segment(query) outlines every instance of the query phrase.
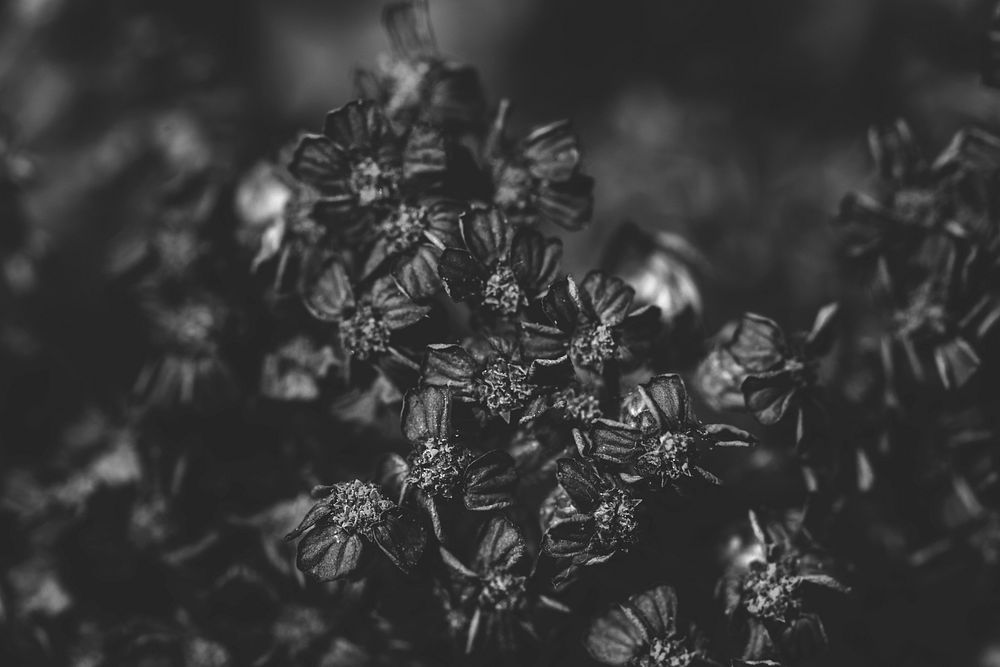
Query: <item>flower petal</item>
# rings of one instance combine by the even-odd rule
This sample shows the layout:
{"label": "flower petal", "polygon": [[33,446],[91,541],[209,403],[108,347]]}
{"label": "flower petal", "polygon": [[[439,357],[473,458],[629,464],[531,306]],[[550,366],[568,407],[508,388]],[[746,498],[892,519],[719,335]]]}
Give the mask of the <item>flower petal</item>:
{"label": "flower petal", "polygon": [[583,460],[574,458],[562,458],[557,461],[557,480],[572,501],[574,506],[582,513],[589,514],[599,505],[601,498],[601,485],[602,481],[594,468]]}
{"label": "flower petal", "polygon": [[522,343],[526,357],[535,360],[559,360],[566,356],[570,341],[568,334],[559,329],[528,322],[522,324]]}
{"label": "flower petal", "polygon": [[458,345],[433,344],[428,347],[423,369],[422,381],[427,385],[450,388],[456,398],[461,398],[467,400],[474,397],[474,385],[473,381],[476,374],[477,364],[468,351]]}
{"label": "flower petal", "polygon": [[585,646],[589,654],[596,660],[607,665],[618,666],[629,664],[647,640],[643,629],[636,626],[634,621],[621,607],[616,607],[592,624],[585,641]]}
{"label": "flower petal", "polygon": [[793,374],[785,369],[775,372],[750,376],[743,381],[742,386],[747,409],[754,415],[761,424],[770,425],[778,423],[784,416],[797,393],[797,387]]}
{"label": "flower petal", "polygon": [[480,263],[468,251],[451,248],[447,248],[438,259],[438,273],[448,294],[453,301],[460,302],[480,298],[484,290],[486,278],[483,274],[483,269]]}
{"label": "flower petal", "polygon": [[340,147],[344,149],[353,148],[361,148],[366,149],[377,148],[388,141],[394,141],[386,119],[376,104],[367,100],[355,100],[328,113],[324,123],[323,134]]}
{"label": "flower petal", "polygon": [[410,443],[424,443],[430,439],[449,440],[451,436],[451,414],[452,400],[451,391],[445,388],[429,386],[411,390],[405,395],[401,418],[403,434]]}
{"label": "flower petal", "polygon": [[772,320],[756,314],[746,313],[740,321],[728,346],[730,352],[738,362],[750,372],[756,373],[770,370],[783,362],[787,353],[787,346],[784,334],[780,327]]}
{"label": "flower petal", "polygon": [[562,252],[562,242],[556,238],[547,239],[536,231],[522,228],[513,237],[510,256],[511,268],[520,286],[528,292],[530,296],[535,296],[545,291],[554,281],[559,270],[559,264]]}
{"label": "flower petal", "polygon": [[678,374],[663,374],[655,377],[646,384],[641,386],[640,390],[657,412],[661,421],[663,429],[672,432],[682,431],[697,424],[697,419],[692,410],[689,395],[683,381]]}
{"label": "flower petal", "polygon": [[509,256],[513,234],[513,229],[504,218],[502,213],[497,208],[475,208],[462,215],[461,222],[462,235],[470,252],[485,267],[493,267],[501,257]]}
{"label": "flower petal", "polygon": [[409,295],[404,292],[392,277],[385,277],[376,281],[371,290],[372,304],[381,315],[381,319],[390,330],[399,330],[417,323],[430,312],[430,307],[415,303]]}
{"label": "flower petal", "polygon": [[403,177],[408,181],[416,179],[433,179],[442,177],[447,168],[447,156],[444,137],[440,132],[431,126],[420,123],[412,127],[403,154]]}
{"label": "flower petal", "polygon": [[570,518],[553,522],[549,527],[544,536],[543,547],[544,552],[556,559],[574,558],[588,551],[594,530],[593,518],[587,515],[575,515]]}
{"label": "flower petal", "polygon": [[508,572],[530,567],[530,561],[524,536],[518,526],[503,516],[493,516],[483,529],[480,535],[478,548],[474,561],[473,570],[483,573],[493,570],[499,570]]}
{"label": "flower petal", "polygon": [[405,293],[415,300],[426,300],[439,292],[442,284],[438,274],[438,257],[441,251],[428,245],[421,245],[416,248],[412,255],[402,261],[393,272],[394,277]]}
{"label": "flower petal", "polygon": [[349,175],[349,158],[342,148],[328,138],[320,135],[305,135],[300,140],[293,154],[288,168],[290,173],[298,180],[314,188],[323,196],[335,196],[344,194],[346,190],[344,184]]}
{"label": "flower petal", "polygon": [[714,442],[714,446],[723,447],[743,447],[755,445],[757,440],[748,432],[725,424],[705,424],[702,429]]}
{"label": "flower petal", "polygon": [[542,303],[543,310],[556,326],[564,331],[571,331],[575,328],[580,312],[581,305],[578,288],[570,275],[552,284],[548,293]]}
{"label": "flower petal", "polygon": [[306,534],[299,543],[296,564],[300,571],[319,581],[331,581],[349,576],[359,568],[363,553],[363,543],[360,535],[347,533],[337,526],[328,525],[315,528]]}
{"label": "flower petal", "polygon": [[582,229],[591,218],[593,211],[593,196],[594,180],[590,177],[576,172],[570,179],[564,182],[547,181],[542,183],[537,192],[537,206],[540,218],[571,231]]}
{"label": "flower petal", "polygon": [[677,599],[674,590],[669,586],[663,585],[636,595],[629,599],[629,603],[636,611],[650,631],[650,635],[656,637],[665,637],[676,633]]}
{"label": "flower petal", "polygon": [[826,354],[833,345],[836,324],[838,320],[839,308],[838,303],[832,303],[821,308],[817,315],[812,329],[808,335],[805,344],[807,353],[814,357],[820,357]]}
{"label": "flower petal", "polygon": [[344,266],[338,261],[331,260],[321,267],[316,275],[306,277],[303,299],[304,304],[311,314],[318,319],[325,321],[339,321],[344,315],[345,311],[355,306],[355,300],[351,285]]}
{"label": "flower petal", "polygon": [[464,501],[467,509],[479,511],[493,510],[509,506],[514,502],[512,496],[517,483],[517,475],[513,458],[505,452],[498,450],[493,450],[482,455],[470,463],[465,470],[464,477],[465,494]]}
{"label": "flower petal", "polygon": [[580,154],[577,144],[577,139],[568,120],[562,120],[535,129],[524,139],[523,153],[529,164],[529,171],[537,178],[544,181],[564,181],[570,178],[580,162]]}
{"label": "flower petal", "polygon": [[634,461],[636,453],[636,447],[641,436],[640,432],[622,423],[604,419],[598,419],[592,428],[590,434],[592,446],[591,456],[620,465],[628,465]]}
{"label": "flower petal", "polygon": [[630,310],[634,299],[634,290],[619,278],[607,275],[599,271],[591,271],[580,285],[581,297],[585,303],[590,305],[594,314],[601,323],[614,326],[622,323]]}
{"label": "flower petal", "polygon": [[373,532],[373,537],[376,543],[395,565],[405,572],[409,572],[416,565],[423,553],[427,538],[421,523],[412,513],[402,508],[394,508],[384,522],[376,526]]}

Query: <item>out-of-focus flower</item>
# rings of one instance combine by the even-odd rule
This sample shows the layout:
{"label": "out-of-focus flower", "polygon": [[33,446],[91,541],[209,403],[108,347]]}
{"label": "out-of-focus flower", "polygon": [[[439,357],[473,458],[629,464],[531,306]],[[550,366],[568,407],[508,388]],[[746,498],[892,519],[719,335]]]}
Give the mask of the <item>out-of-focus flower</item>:
{"label": "out-of-focus flower", "polygon": [[833,347],[837,310],[836,304],[830,304],[819,310],[811,331],[786,337],[779,325],[772,320],[756,314],[746,314],[728,334],[726,329],[718,335],[716,345],[699,367],[697,377],[698,386],[706,401],[719,410],[745,407],[764,425],[774,424],[781,420],[790,408],[800,408],[803,397],[815,386],[818,363]]}
{"label": "out-of-focus flower", "polygon": [[312,494],[320,500],[309,511],[295,530],[288,534],[287,539],[302,537],[298,545],[297,566],[302,572],[319,581],[329,581],[357,575],[372,556],[372,547],[376,546],[401,570],[408,572],[417,564],[424,550],[426,536],[418,519],[408,510],[389,500],[375,484],[356,480],[314,488]]}
{"label": "out-of-focus flower", "polygon": [[464,215],[460,226],[467,250],[453,248],[445,250],[439,261],[440,276],[449,295],[455,301],[468,302],[500,317],[513,317],[543,296],[557,277],[563,244],[557,239],[547,239],[537,232],[529,229],[516,229],[509,224],[502,212],[494,208],[488,209],[476,208]]}
{"label": "out-of-focus flower", "polygon": [[560,363],[568,359],[578,371],[599,376],[609,363],[616,363],[625,369],[633,368],[644,360],[659,328],[659,312],[655,307],[647,305],[632,311],[634,290],[621,280],[597,271],[591,271],[578,288],[571,276],[554,284],[541,304],[553,326],[527,322],[523,324],[525,351],[533,358],[549,363]]}
{"label": "out-of-focus flower", "polygon": [[377,361],[385,357],[391,357],[411,367],[416,366],[393,345],[393,334],[418,322],[429,312],[429,307],[416,304],[390,276],[367,282],[362,291],[356,293],[343,264],[338,259],[331,259],[306,285],[304,299],[309,312],[316,318],[336,325],[335,340],[347,358],[359,361]]}
{"label": "out-of-focus flower", "polygon": [[441,549],[443,559],[451,574],[451,591],[445,596],[446,606],[456,634],[464,635],[466,652],[470,653],[478,646],[492,646],[507,650],[517,648],[525,637],[535,635],[532,618],[537,609],[544,607],[559,611],[568,611],[564,605],[540,592],[531,580],[532,562],[528,554],[524,536],[516,525],[506,518],[498,516],[493,518],[483,527],[471,565],[467,566],[445,548]]}
{"label": "out-of-focus flower", "polygon": [[702,467],[702,460],[707,452],[719,447],[749,447],[756,441],[745,431],[724,424],[702,424],[693,413],[688,394],[680,375],[658,375],[647,383],[636,388],[633,400],[626,402],[633,406],[632,414],[625,415],[626,423],[600,419],[585,434],[579,433],[580,452],[619,467],[622,479],[631,484],[645,482],[657,488],[670,487],[680,492],[696,478],[718,484],[719,479]]}
{"label": "out-of-focus flower", "polygon": [[288,341],[277,350],[264,358],[261,374],[261,392],[264,396],[278,400],[295,401],[307,401],[315,399],[320,395],[322,381],[335,369],[342,364],[330,347],[316,345],[308,336],[298,336]]}
{"label": "out-of-focus flower", "polygon": [[585,639],[585,648],[595,660],[607,665],[629,667],[721,667],[721,664],[709,658],[701,646],[677,627],[677,601],[675,591],[669,586],[664,585],[633,595],[625,602],[614,607],[592,624]]}
{"label": "out-of-focus flower", "polygon": [[590,220],[593,206],[593,179],[580,172],[580,153],[575,136],[568,121],[559,121],[535,129],[515,146],[507,146],[505,131],[509,104],[503,100],[487,142],[486,157],[491,167],[494,184],[493,201],[515,225],[531,225],[542,221],[551,222],[570,230],[580,229]]}
{"label": "out-of-focus flower", "polygon": [[756,514],[751,511],[750,520],[756,541],[747,545],[746,551],[735,558],[719,584],[718,591],[723,600],[727,617],[733,622],[745,625],[746,641],[742,658],[747,659],[780,658],[786,656],[796,659],[806,657],[799,653],[804,647],[821,648],[828,642],[821,618],[809,604],[811,590],[824,589],[843,594],[849,590],[830,574],[830,560],[816,547],[802,530],[788,531],[782,524],[763,525]]}
{"label": "out-of-focus flower", "polygon": [[403,434],[414,448],[406,459],[394,454],[389,455],[382,464],[379,475],[384,486],[398,494],[401,503],[411,492],[427,510],[439,538],[443,535],[437,503],[461,500],[466,509],[477,511],[491,511],[510,506],[517,478],[513,459],[505,452],[494,450],[478,456],[455,438],[451,417],[452,395],[450,389],[439,387],[425,387],[410,391],[405,397],[402,418]]}
{"label": "out-of-focus flower", "polygon": [[307,135],[301,139],[291,159],[289,171],[298,180],[320,193],[312,211],[318,221],[354,222],[383,207],[395,207],[400,199],[419,193],[421,186],[440,178],[446,169],[446,153],[443,136],[428,126],[415,124],[404,137],[397,135],[375,102],[357,100],[328,113],[322,135]]}
{"label": "out-of-focus flower", "polygon": [[390,120],[398,127],[408,127],[416,123],[426,123],[458,131],[479,129],[485,109],[485,100],[477,72],[473,67],[456,63],[442,57],[438,50],[429,18],[427,0],[413,0],[389,4],[383,12],[383,21],[393,51],[378,58],[376,70],[360,69],[355,77],[362,96],[376,101]]}

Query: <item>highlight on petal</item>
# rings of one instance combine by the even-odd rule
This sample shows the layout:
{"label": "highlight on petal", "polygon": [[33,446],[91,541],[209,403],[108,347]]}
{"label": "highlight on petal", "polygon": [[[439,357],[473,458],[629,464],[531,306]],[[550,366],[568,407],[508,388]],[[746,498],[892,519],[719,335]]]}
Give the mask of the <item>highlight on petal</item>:
{"label": "highlight on petal", "polygon": [[332,581],[349,576],[356,571],[361,563],[363,552],[362,538],[356,534],[349,534],[336,525],[317,526],[306,533],[298,545],[297,564],[299,569],[318,581]]}
{"label": "highlight on petal", "polygon": [[411,390],[404,397],[401,419],[404,436],[412,443],[423,443],[429,440],[449,440],[451,436],[451,417],[452,397],[450,389],[439,387],[428,386]]}

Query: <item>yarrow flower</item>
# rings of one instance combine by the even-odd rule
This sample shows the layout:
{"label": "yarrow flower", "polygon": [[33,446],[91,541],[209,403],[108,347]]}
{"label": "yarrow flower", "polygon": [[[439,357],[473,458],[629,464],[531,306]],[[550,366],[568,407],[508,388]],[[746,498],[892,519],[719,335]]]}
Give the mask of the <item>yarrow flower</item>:
{"label": "yarrow flower", "polygon": [[487,158],[491,168],[494,186],[493,202],[515,225],[531,225],[542,221],[551,222],[571,230],[580,229],[590,220],[593,203],[593,179],[580,172],[580,153],[575,136],[568,121],[560,121],[534,129],[528,136],[514,146],[509,146],[505,134],[509,104],[503,100],[487,143]]}
{"label": "yarrow flower", "polygon": [[525,350],[533,358],[552,364],[568,361],[581,373],[599,376],[611,364],[618,364],[624,369],[632,368],[644,359],[659,328],[659,310],[649,305],[632,310],[634,291],[622,281],[593,270],[578,287],[571,276],[554,284],[543,302],[543,307],[552,325],[527,322],[523,324]]}
{"label": "yarrow flower", "polygon": [[534,230],[513,228],[498,209],[475,208],[462,217],[461,228],[467,250],[454,248],[445,250],[439,261],[440,276],[448,293],[453,300],[473,304],[498,317],[514,317],[545,294],[558,274],[562,245],[558,239],[547,239]]}
{"label": "yarrow flower", "polygon": [[508,519],[498,516],[493,518],[482,528],[471,565],[467,566],[447,549],[441,549],[443,559],[452,579],[444,600],[453,621],[453,631],[464,636],[465,651],[470,654],[477,645],[491,645],[510,650],[518,646],[524,637],[535,635],[532,622],[534,613],[542,607],[564,612],[568,610],[563,604],[541,592],[532,577],[532,565],[522,531]]}
{"label": "yarrow flower", "polygon": [[682,490],[694,480],[700,479],[715,483],[720,481],[702,466],[705,454],[716,447],[748,447],[756,441],[746,431],[722,424],[702,424],[694,414],[686,388],[678,375],[659,375],[637,388],[631,403],[634,407],[633,414],[625,416],[627,423],[602,419],[597,421],[587,433],[577,432],[580,452],[619,467],[622,479],[630,484],[644,482],[659,488]]}
{"label": "yarrow flower", "polygon": [[308,135],[302,138],[291,159],[289,170],[294,177],[320,194],[312,212],[319,221],[355,222],[386,207],[394,207],[399,200],[422,190],[429,184],[442,177],[446,168],[446,153],[443,137],[429,126],[415,125],[403,136],[397,135],[379,108],[372,101],[358,100],[328,113],[322,135]]}
{"label": "yarrow flower", "polygon": [[303,572],[320,581],[329,581],[354,576],[371,559],[372,545],[376,546],[401,570],[408,571],[416,565],[424,550],[426,536],[419,521],[411,512],[388,499],[374,483],[356,480],[315,488],[312,493],[319,501],[306,515],[298,527],[286,537],[290,540],[301,537],[298,547],[297,566]]}
{"label": "yarrow flower", "polygon": [[466,509],[477,511],[492,511],[512,505],[512,497],[517,478],[513,460],[508,453],[495,450],[477,455],[456,439],[452,423],[452,395],[449,389],[438,387],[425,387],[408,392],[405,398],[402,417],[403,433],[414,449],[406,459],[394,454],[387,456],[381,468],[380,477],[386,486],[398,491],[401,503],[412,492],[430,514],[436,533],[441,537],[442,531],[438,503],[460,500]]}
{"label": "yarrow flower", "polygon": [[710,659],[698,642],[677,628],[677,597],[671,586],[664,585],[633,595],[625,602],[614,607],[592,624],[585,639],[585,646],[589,654],[597,661],[607,665],[629,667],[721,667],[721,663]]}

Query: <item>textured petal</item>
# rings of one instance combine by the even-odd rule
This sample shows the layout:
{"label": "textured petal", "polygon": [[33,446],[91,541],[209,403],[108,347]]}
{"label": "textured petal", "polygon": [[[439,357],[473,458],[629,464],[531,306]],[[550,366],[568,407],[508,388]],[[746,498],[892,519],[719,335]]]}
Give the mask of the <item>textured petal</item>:
{"label": "textured petal", "polygon": [[589,514],[597,507],[601,499],[601,480],[598,474],[591,465],[580,459],[570,458],[562,458],[557,461],[557,480],[580,512]]}
{"label": "textured petal", "polygon": [[481,573],[493,570],[499,570],[508,572],[530,567],[530,563],[524,536],[516,524],[501,516],[493,516],[480,533],[479,546],[475,558],[474,569]]}
{"label": "textured petal", "polygon": [[299,570],[320,581],[330,581],[349,576],[357,570],[361,562],[363,551],[363,540],[356,534],[349,534],[336,526],[328,525],[315,528],[306,534],[299,543],[296,563]]}
{"label": "textured petal", "polygon": [[372,304],[381,315],[382,320],[390,330],[398,330],[414,324],[426,316],[430,311],[430,307],[418,304],[398,286],[394,279],[390,277],[377,280],[372,288]]}
{"label": "textured petal", "polygon": [[592,311],[600,322],[609,325],[617,325],[622,323],[631,308],[634,297],[634,290],[619,278],[610,276],[598,271],[591,271],[580,285],[581,298],[592,307]]}
{"label": "textured petal", "polygon": [[428,245],[420,245],[412,255],[401,262],[393,272],[393,276],[405,293],[415,300],[426,300],[439,292],[442,284],[438,274],[438,257],[441,251]]}
{"label": "textured petal", "polygon": [[542,302],[542,306],[545,313],[559,329],[566,331],[572,331],[576,326],[581,306],[579,292],[574,280],[570,275],[553,283],[548,293]]}
{"label": "textured petal", "polygon": [[646,640],[643,630],[635,625],[634,619],[618,606],[593,623],[585,640],[585,646],[589,654],[596,660],[607,665],[620,666],[628,664],[635,656]]}
{"label": "textured petal", "polygon": [[692,410],[689,395],[683,381],[678,374],[665,374],[657,376],[641,387],[640,390],[652,405],[658,414],[664,429],[673,432],[685,430],[690,427],[697,424],[697,419]]}
{"label": "textured petal", "polygon": [[481,297],[485,287],[486,278],[483,274],[482,265],[474,258],[472,254],[464,250],[447,248],[438,259],[438,273],[448,294],[453,301],[460,302]]}
{"label": "textured petal", "polygon": [[556,360],[566,356],[569,346],[569,335],[560,329],[526,322],[522,325],[523,331],[523,346],[526,358],[537,360],[542,359],[549,360]]}
{"label": "textured petal", "polygon": [[492,267],[501,258],[509,255],[513,234],[513,230],[498,209],[493,208],[487,209],[477,208],[463,214],[461,221],[462,234],[469,250],[478,261],[485,267]]}
{"label": "textured petal", "polygon": [[366,100],[355,100],[327,114],[324,124],[323,134],[342,148],[361,149],[377,148],[386,142],[394,140],[387,122],[379,108],[373,102]]}
{"label": "textured petal", "polygon": [[726,447],[751,446],[756,444],[756,439],[749,433],[743,430],[724,424],[707,424],[702,427],[703,431],[711,438],[715,441],[715,446]]}
{"label": "textured petal", "polygon": [[976,351],[964,338],[957,337],[937,347],[934,351],[935,364],[942,383],[946,388],[962,388],[977,371],[980,365],[980,358]]}
{"label": "textured petal", "polygon": [[576,172],[567,182],[543,182],[538,190],[537,206],[541,219],[572,231],[582,229],[591,218],[593,211],[593,194],[594,182],[591,177]]}
{"label": "textured petal", "polygon": [[641,619],[649,629],[652,636],[657,637],[664,637],[674,634],[676,630],[677,606],[677,599],[674,590],[669,586],[663,585],[633,596],[628,602],[636,611]]}
{"label": "textured petal", "polygon": [[780,421],[784,416],[797,392],[796,382],[792,373],[788,371],[783,370],[770,373],[747,377],[742,384],[747,409],[764,425],[773,425]]}
{"label": "textured petal", "polygon": [[376,527],[373,532],[374,540],[395,565],[405,572],[409,572],[416,565],[423,553],[426,543],[426,534],[418,519],[410,512],[402,508],[393,509],[384,522]]}
{"label": "textured petal", "polygon": [[477,363],[465,349],[457,345],[432,344],[428,346],[427,353],[423,369],[422,381],[427,385],[450,388],[457,398],[470,399],[474,397],[474,380],[477,370]]}
{"label": "textured petal", "polygon": [[555,521],[547,530],[544,537],[543,550],[555,559],[573,558],[585,553],[588,549],[594,530],[593,519],[585,515],[574,515],[568,519]]}
{"label": "textured petal", "polygon": [[345,191],[344,181],[348,178],[350,167],[347,154],[334,142],[322,135],[307,135],[302,137],[292,156],[288,171],[298,180],[314,188],[323,196],[343,195]]}
{"label": "textured petal", "polygon": [[411,129],[403,154],[403,177],[408,181],[416,179],[433,179],[440,178],[447,169],[447,154],[443,135],[437,130],[427,125],[417,124]]}
{"label": "textured petal", "polygon": [[462,240],[460,229],[460,218],[464,210],[464,205],[457,201],[445,199],[435,201],[427,206],[427,217],[428,231],[446,248],[461,248]]}
{"label": "textured petal", "polygon": [[661,311],[657,306],[645,305],[631,312],[620,325],[621,339],[619,354],[622,361],[626,366],[633,366],[648,361],[649,355],[661,332],[662,326]]}
{"label": "textured petal", "polygon": [[748,313],[743,316],[734,332],[732,340],[728,346],[729,351],[739,363],[745,367],[747,371],[754,373],[770,370],[784,361],[787,347],[783,331],[774,321],[759,315]]}
{"label": "textured petal", "polygon": [[482,455],[470,463],[464,473],[465,496],[464,501],[467,509],[479,511],[494,510],[509,506],[513,503],[513,494],[517,484],[517,474],[513,458],[505,452],[498,450],[493,450]]}
{"label": "textured petal", "polygon": [[402,502],[403,489],[410,467],[404,458],[394,452],[383,457],[377,465],[376,474],[376,480],[382,490],[389,498],[398,503]]}
{"label": "textured petal", "polygon": [[906,120],[898,119],[889,126],[871,128],[869,132],[869,147],[878,172],[881,178],[892,183],[903,183],[909,180],[926,166]]}
{"label": "textured petal", "polygon": [[303,297],[304,304],[311,314],[318,319],[326,321],[338,321],[344,316],[345,311],[355,306],[355,301],[351,285],[344,266],[338,261],[331,261],[320,268],[319,272],[315,275],[307,277]]}
{"label": "textured petal", "polygon": [[451,414],[452,398],[450,389],[438,387],[424,387],[411,390],[405,396],[401,415],[402,431],[407,440],[412,443],[423,443],[430,439],[450,440],[451,434]]}
{"label": "textured petal", "polygon": [[639,431],[619,422],[615,422],[605,419],[598,419],[590,431],[590,438],[592,445],[591,456],[620,465],[627,465],[634,461],[636,453],[636,447],[641,436]]}
{"label": "textured petal", "polygon": [[524,141],[523,152],[529,163],[529,171],[538,179],[550,181],[564,181],[570,178],[580,162],[580,155],[575,135],[568,120],[562,120],[533,130]]}
{"label": "textured petal", "polygon": [[547,239],[535,230],[521,229],[516,233],[512,242],[510,259],[511,267],[519,285],[531,296],[535,296],[545,291],[557,277],[562,251],[562,242],[557,239]]}

